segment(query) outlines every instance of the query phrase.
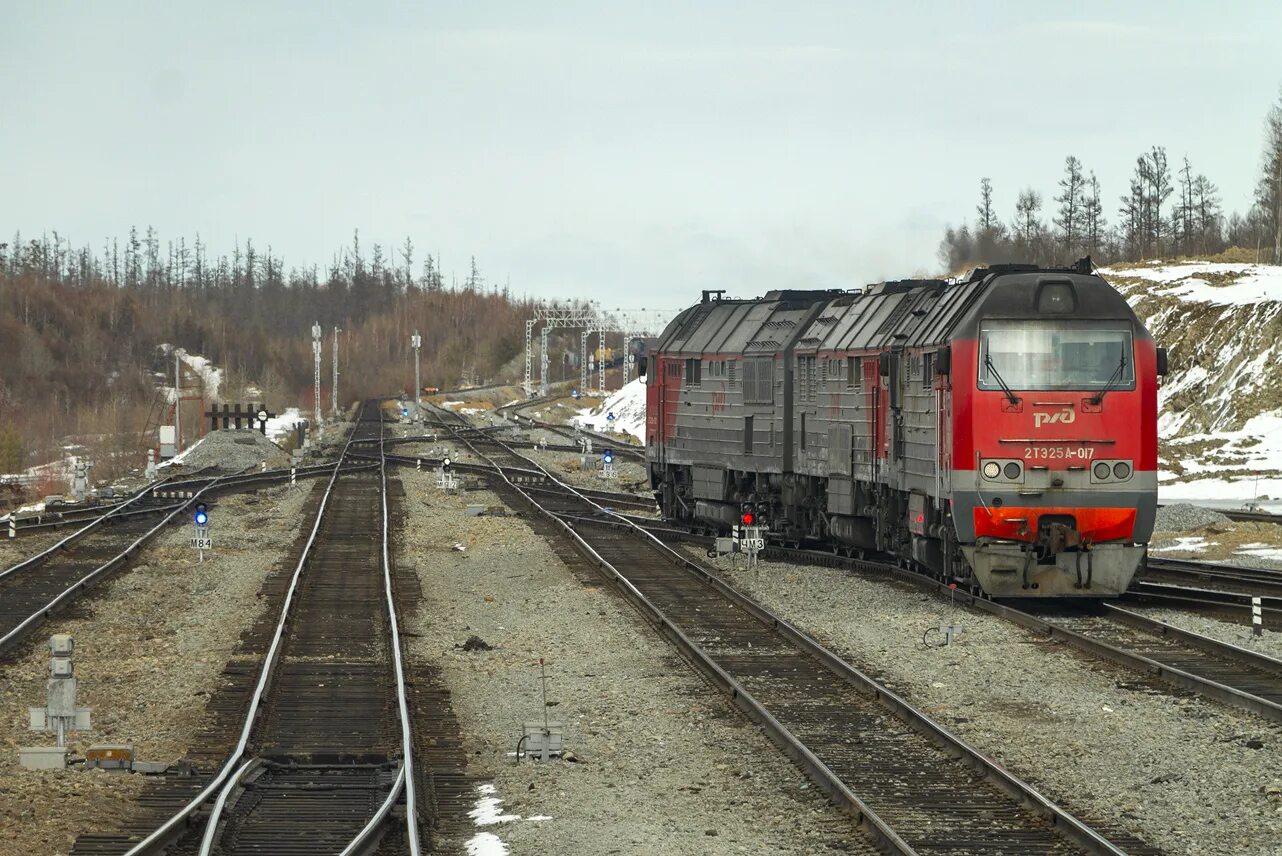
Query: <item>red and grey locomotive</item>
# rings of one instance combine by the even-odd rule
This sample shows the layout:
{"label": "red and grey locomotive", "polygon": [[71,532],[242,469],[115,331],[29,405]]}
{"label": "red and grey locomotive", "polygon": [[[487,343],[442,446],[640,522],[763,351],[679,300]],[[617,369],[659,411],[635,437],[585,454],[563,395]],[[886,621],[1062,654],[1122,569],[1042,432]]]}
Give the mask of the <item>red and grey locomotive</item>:
{"label": "red and grey locomotive", "polygon": [[1121,295],[1083,261],[1068,269],[1002,265],[976,271],[964,281],[916,280],[880,283],[857,291],[774,291],[757,300],[735,300],[713,291],[670,323],[648,354],[646,446],[651,483],[667,518],[725,532],[750,508],[775,541],[823,544],[849,552],[874,551],[910,559],[933,574],[1001,597],[1117,595],[1126,589],[1143,560],[1154,523],[1157,481],[1157,384],[1167,359]]}

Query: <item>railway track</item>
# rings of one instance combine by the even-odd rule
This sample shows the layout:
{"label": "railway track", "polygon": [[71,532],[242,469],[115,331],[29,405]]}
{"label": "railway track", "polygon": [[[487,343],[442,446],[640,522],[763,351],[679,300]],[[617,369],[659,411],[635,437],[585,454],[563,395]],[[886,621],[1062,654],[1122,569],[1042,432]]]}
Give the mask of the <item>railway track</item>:
{"label": "railway track", "polygon": [[122,836],[85,836],[75,853],[121,853],[138,856],[169,852],[203,854],[257,854],[374,853],[421,853],[415,750],[389,543],[389,501],[385,462],[353,472],[345,467],[354,439],[372,440],[381,451],[382,417],[375,404],[367,404],[324,489],[312,528],[283,596],[283,604],[240,724],[238,742],[216,770],[185,788],[161,791],[168,817],[151,828]]}
{"label": "railway track", "polygon": [[[135,559],[140,551],[198,499],[284,480],[289,478],[288,471],[271,471],[242,475],[162,482],[142,490],[129,499],[105,509],[79,529],[44,550],[0,572],[0,655],[10,651],[30,637],[42,623]],[[309,467],[296,473],[300,477],[314,476],[334,469]]]}
{"label": "railway track", "polygon": [[581,436],[590,437],[600,448],[609,448],[619,455],[641,463],[645,463],[645,449],[631,444],[629,439],[616,435],[612,436],[584,428],[573,428],[540,420],[521,413],[525,409],[546,403],[549,399],[543,398],[536,398],[497,408],[495,412],[517,424],[523,423],[529,427],[541,429],[575,441]]}
{"label": "railway track", "polygon": [[839,804],[848,811],[879,848],[891,853],[984,854],[1150,853],[1153,849],[1117,831],[1112,840],[1053,803],[778,616],[761,607],[632,523],[544,472],[546,493],[538,493],[507,477],[505,467],[534,465],[494,438],[459,437],[479,455],[492,459],[507,495],[548,516],[639,609]]}
{"label": "railway track", "polygon": [[1251,595],[1282,597],[1282,571],[1214,562],[1148,557],[1142,581],[1163,582],[1221,589]]}

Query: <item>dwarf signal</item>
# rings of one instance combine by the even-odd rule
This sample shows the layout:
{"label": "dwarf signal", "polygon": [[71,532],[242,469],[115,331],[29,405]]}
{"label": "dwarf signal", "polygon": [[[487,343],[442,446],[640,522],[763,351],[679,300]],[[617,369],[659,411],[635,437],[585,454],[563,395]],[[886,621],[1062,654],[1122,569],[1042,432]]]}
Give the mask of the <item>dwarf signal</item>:
{"label": "dwarf signal", "polygon": [[192,545],[198,552],[198,561],[203,562],[204,551],[212,549],[212,540],[209,535],[208,524],[209,519],[207,505],[203,502],[195,503],[193,519],[196,531],[195,536],[191,539]]}

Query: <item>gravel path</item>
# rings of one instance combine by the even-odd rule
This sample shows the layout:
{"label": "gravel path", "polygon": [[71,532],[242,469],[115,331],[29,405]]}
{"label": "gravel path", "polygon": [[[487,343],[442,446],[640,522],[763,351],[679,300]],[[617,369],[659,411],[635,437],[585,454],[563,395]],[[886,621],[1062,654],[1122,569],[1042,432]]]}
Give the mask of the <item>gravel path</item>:
{"label": "gravel path", "polygon": [[[1282,846],[1282,727],[1188,696],[1152,690],[1131,673],[1047,643],[997,618],[950,607],[945,601],[904,584],[868,579],[825,568],[763,563],[757,571],[733,569],[725,558],[714,563],[727,579],[883,681],[945,725],[1074,812],[1098,822],[1115,823],[1173,854],[1278,854]],[[961,641],[946,649],[923,646],[922,633],[946,618],[961,622]],[[700,550],[690,549],[691,556],[709,562]]]}
{"label": "gravel path", "polygon": [[5,832],[0,854],[65,854],[77,833],[90,829],[107,832],[114,818],[128,816],[126,805],[144,785],[142,777],[78,772],[31,772],[17,765],[17,746],[50,743],[50,737],[26,731],[26,706],[43,704],[48,657],[44,642],[52,633],[71,633],[76,641],[75,671],[79,680],[79,703],[93,708],[93,731],[74,735],[71,745],[76,752],[95,742],[132,742],[139,760],[170,762],[181,757],[204,720],[207,696],[217,688],[223,666],[235,648],[240,634],[256,619],[261,608],[257,596],[265,576],[293,543],[303,502],[309,488],[293,491],[279,487],[261,495],[231,495],[211,506],[212,553],[200,564],[189,544],[190,526],[173,526],[145,549],[141,562],[106,584],[93,600],[47,625],[19,663],[0,676],[0,828]]}
{"label": "gravel path", "polygon": [[[424,608],[406,626],[412,632],[411,655],[440,663],[463,733],[472,775],[493,782],[494,794],[477,794],[502,821],[477,827],[477,836],[493,836],[516,854],[607,854],[872,853],[854,829],[760,733],[737,714],[628,607],[584,566],[571,567],[520,518],[466,517],[466,502],[500,503],[495,495],[477,491],[464,497],[445,496],[436,489],[434,476],[401,470],[407,493],[407,539],[402,555],[417,568],[424,590]],[[552,718],[563,720],[576,762],[514,763],[510,756],[523,722],[541,717],[538,658],[546,658]],[[475,635],[493,650],[464,651],[462,645]]]}

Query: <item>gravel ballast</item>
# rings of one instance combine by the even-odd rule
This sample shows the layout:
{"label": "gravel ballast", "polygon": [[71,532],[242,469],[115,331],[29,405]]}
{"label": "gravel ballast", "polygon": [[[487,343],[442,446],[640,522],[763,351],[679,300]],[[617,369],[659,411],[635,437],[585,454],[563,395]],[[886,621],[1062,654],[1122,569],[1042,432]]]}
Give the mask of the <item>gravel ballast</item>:
{"label": "gravel ballast", "polygon": [[217,467],[225,473],[237,473],[266,464],[269,469],[287,466],[290,459],[283,449],[254,429],[219,429],[206,435],[182,457],[180,464],[186,471],[193,471],[208,467]]}
{"label": "gravel ballast", "polygon": [[[1282,845],[1282,727],[1172,690],[1155,689],[1132,673],[1047,642],[997,618],[950,607],[946,601],[905,584],[869,579],[830,569],[763,562],[758,570],[731,569],[728,559],[713,562],[727,580],[810,633],[1073,812],[1099,823],[1115,824],[1172,854],[1277,854]],[[927,648],[922,635],[945,619],[962,624],[961,640],[949,648]],[[709,563],[700,550],[690,549],[691,556]]]}
{"label": "gravel ballast", "polygon": [[1229,517],[1213,510],[1185,503],[1160,506],[1156,512],[1155,531],[1164,532],[1185,532],[1212,525],[1232,523]]}
{"label": "gravel ballast", "polygon": [[[436,488],[436,476],[404,469],[399,474],[406,487],[406,540],[399,560],[413,564],[422,582],[424,606],[411,621],[410,657],[438,663],[451,694],[470,761],[469,774],[493,785],[488,813],[503,820],[478,826],[471,846],[492,835],[514,854],[609,854],[872,853],[857,832],[769,742],[691,669],[630,607],[583,565],[570,565],[520,518],[465,515],[466,503],[501,504],[498,496],[482,491],[447,497]],[[565,723],[567,745],[577,760],[514,764],[512,755],[523,722],[541,719],[538,659],[547,661],[549,716]]]}
{"label": "gravel ballast", "polygon": [[215,546],[200,564],[190,544],[191,526],[172,526],[145,549],[138,563],[104,584],[97,596],[46,625],[17,664],[0,675],[0,810],[4,853],[65,854],[78,832],[109,830],[130,812],[126,804],[144,787],[143,777],[97,772],[32,772],[18,766],[17,746],[52,744],[52,736],[26,731],[27,706],[43,705],[48,667],[47,637],[67,632],[75,638],[79,704],[92,708],[93,730],[72,735],[69,743],[75,754],[97,742],[132,743],[138,760],[169,763],[181,758],[204,722],[206,700],[219,686],[221,672],[242,633],[258,616],[263,606],[257,598],[264,579],[293,544],[308,486],[296,491],[278,487],[261,495],[229,495],[212,504],[210,532]]}

